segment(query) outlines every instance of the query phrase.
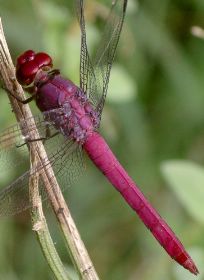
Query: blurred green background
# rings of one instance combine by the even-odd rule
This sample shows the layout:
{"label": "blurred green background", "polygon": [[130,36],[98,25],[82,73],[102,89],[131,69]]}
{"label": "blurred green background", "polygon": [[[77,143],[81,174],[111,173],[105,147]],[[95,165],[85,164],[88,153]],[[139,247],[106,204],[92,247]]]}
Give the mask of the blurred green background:
{"label": "blurred green background", "polygon": [[[112,73],[107,101],[104,109],[101,129],[102,133],[119,159],[155,207],[181,239],[197,264],[201,273],[196,279],[204,279],[204,109],[204,40],[191,34],[192,25],[204,27],[204,0],[182,0],[147,0],[141,1],[129,0],[127,14]],[[154,239],[135,214],[126,204],[120,196],[93,165],[86,159],[86,170],[79,181],[65,193],[66,198],[79,230],[101,279],[116,280],[128,279],[153,280],[187,280],[196,278],[172,261]],[[64,0],[47,1],[39,0],[0,0],[0,13],[11,54],[14,60],[22,52],[27,49],[47,52],[53,56],[56,69],[60,67],[62,74],[79,83],[79,65],[80,35],[72,1]],[[29,213],[23,213],[14,217],[0,220],[0,279],[9,280],[54,279],[39,247],[31,227]],[[101,34],[103,23],[109,9],[108,0],[98,1],[86,0],[88,42],[90,49],[94,49]],[[72,270],[70,260],[67,253],[54,216],[50,213],[47,215],[55,244],[66,267]],[[0,126],[2,130],[15,122],[6,94],[1,90],[0,99],[1,109]],[[3,178],[3,166],[1,172],[1,187],[5,186],[7,180],[16,174],[16,170],[7,170]]]}

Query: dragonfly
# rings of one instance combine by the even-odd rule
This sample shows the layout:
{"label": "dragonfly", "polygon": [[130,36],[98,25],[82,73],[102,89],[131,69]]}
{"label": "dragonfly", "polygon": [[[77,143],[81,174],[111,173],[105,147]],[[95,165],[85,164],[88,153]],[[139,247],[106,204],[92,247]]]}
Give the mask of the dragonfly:
{"label": "dragonfly", "polygon": [[[140,219],[170,256],[174,260],[194,274],[198,275],[198,269],[182,244],[167,224],[153,207],[119,162],[102,136],[99,131],[100,121],[106,98],[110,74],[125,17],[128,0],[116,0],[112,2],[110,10],[98,48],[93,58],[90,56],[87,44],[86,25],[84,11],[84,1],[76,0],[77,16],[81,32],[80,73],[80,86],[75,85],[72,81],[61,76],[60,71],[53,68],[52,58],[47,54],[43,52],[26,51],[17,58],[16,76],[19,83],[32,95],[23,101],[16,96],[15,98],[24,103],[34,100],[42,113],[33,117],[41,138],[35,140],[28,137],[35,128],[29,124],[29,120],[23,120],[5,130],[0,136],[0,165],[9,168],[13,166],[21,166],[25,160],[15,162],[10,156],[13,151],[20,151],[26,154],[28,142],[43,140],[48,156],[39,165],[32,167],[9,185],[3,188],[0,193],[0,216],[14,215],[31,207],[29,199],[28,185],[30,175],[40,171],[44,168],[53,168],[56,176],[63,179],[67,186],[74,183],[83,168],[83,152],[85,152],[95,165],[122,196],[131,208],[136,212]],[[39,188],[42,192],[42,198],[46,200],[46,195],[43,189],[43,183],[39,182]]]}

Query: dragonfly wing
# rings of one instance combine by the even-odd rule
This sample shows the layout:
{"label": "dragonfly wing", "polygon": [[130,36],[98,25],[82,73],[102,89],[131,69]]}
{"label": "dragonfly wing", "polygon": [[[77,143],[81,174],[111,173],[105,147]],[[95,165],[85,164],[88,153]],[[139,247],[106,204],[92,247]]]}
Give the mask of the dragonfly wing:
{"label": "dragonfly wing", "polygon": [[116,0],[112,1],[112,5],[111,10],[107,19],[104,29],[103,35],[98,45],[99,45],[95,58],[92,63],[91,61],[87,46],[86,33],[84,11],[84,0],[76,0],[77,8],[77,14],[80,25],[81,31],[81,50],[80,73],[80,85],[81,87],[90,99],[92,103],[95,108],[99,113],[100,116],[104,105],[107,92],[110,73],[120,35],[122,28],[127,5],[127,0]]}
{"label": "dragonfly wing", "polygon": [[[63,109],[60,108],[46,112],[33,117],[26,120],[23,120],[11,126],[5,130],[0,134],[0,168],[1,174],[11,168],[22,167],[29,163],[29,155],[28,148],[26,142],[42,139],[46,147],[47,154],[50,154],[57,145],[61,145],[65,140],[63,135],[57,136],[59,137],[54,137],[59,131],[54,127],[53,122],[49,121],[51,115],[55,114],[56,116],[61,114]],[[27,135],[32,135],[36,128],[36,126],[39,134],[39,139],[29,139]]]}
{"label": "dragonfly wing", "polygon": [[[57,120],[61,120],[63,116],[63,108],[60,108],[43,113],[30,119],[24,120],[12,126],[4,131],[0,136],[0,177],[3,173],[7,174],[8,170],[12,168],[16,171],[15,173],[25,172],[24,174],[0,192],[0,215],[10,215],[24,210],[30,207],[28,192],[29,175],[38,172],[44,168],[50,168],[51,165],[61,181],[63,181],[67,187],[73,179],[78,176],[82,169],[83,163],[81,151],[81,147],[68,138],[68,134],[66,138],[54,126],[53,117],[56,117]],[[43,160],[43,163],[28,171],[26,171],[29,163],[29,154],[27,145],[23,145],[28,141],[39,140],[37,139],[28,139],[28,135],[34,133],[35,127],[32,123],[34,120],[38,130],[40,138],[44,139],[44,143],[49,160],[47,158]],[[43,199],[47,198],[43,189],[43,184],[40,182],[40,187]],[[23,137],[22,134],[21,129],[23,129]],[[1,188],[3,183],[1,179]],[[57,136],[53,137],[52,136],[57,134]],[[48,136],[48,129],[50,134]]]}
{"label": "dragonfly wing", "polygon": [[[97,87],[96,79],[94,70],[90,57],[88,50],[87,44],[86,33],[86,28],[84,12],[84,1],[82,0],[76,0],[76,10],[79,23],[81,31],[81,41],[80,62],[80,86],[87,95],[89,97],[92,99],[93,102],[93,105],[98,106],[95,102],[94,98],[91,98],[92,94],[98,90]],[[92,88],[92,92],[89,87],[88,89],[89,84],[89,80],[93,80]]]}
{"label": "dragonfly wing", "polygon": [[[101,90],[96,92],[97,96],[94,96],[98,103],[98,111],[101,115],[104,104],[107,92],[110,74],[111,69],[113,61],[115,56],[116,50],[120,36],[124,20],[127,4],[127,0],[112,0],[112,6],[104,28],[104,31],[101,39],[97,51],[93,64],[94,65],[95,73],[96,81],[99,86],[98,86]],[[94,89],[95,80],[90,79],[88,88]]]}
{"label": "dragonfly wing", "polygon": [[[78,178],[83,168],[83,163],[81,150],[82,148],[76,143],[71,140],[67,139],[62,146],[53,152],[49,157],[44,159],[34,167],[25,173],[4,189],[0,193],[0,216],[7,216],[16,214],[29,208],[31,205],[29,198],[29,181],[30,175],[42,172],[42,169],[48,169],[52,167],[56,176],[61,179],[66,187],[70,186],[73,181]],[[42,178],[39,182],[39,190],[43,201],[47,199],[47,193],[45,190]],[[55,187],[52,183],[52,177],[51,180],[51,187]]]}

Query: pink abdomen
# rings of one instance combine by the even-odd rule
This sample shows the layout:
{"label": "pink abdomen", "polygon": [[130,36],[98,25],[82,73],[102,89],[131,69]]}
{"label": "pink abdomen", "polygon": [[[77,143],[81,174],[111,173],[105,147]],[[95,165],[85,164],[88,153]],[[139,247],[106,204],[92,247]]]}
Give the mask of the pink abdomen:
{"label": "pink abdomen", "polygon": [[188,254],[185,250],[183,246],[169,227],[156,211],[150,204],[136,185],[118,161],[114,155],[105,141],[98,133],[94,132],[93,134],[89,136],[87,140],[83,146],[87,153],[94,163],[103,173],[116,189],[121,193],[123,197],[132,208],[139,216],[140,218],[171,257],[186,268],[192,271],[194,274],[197,270],[193,262]]}

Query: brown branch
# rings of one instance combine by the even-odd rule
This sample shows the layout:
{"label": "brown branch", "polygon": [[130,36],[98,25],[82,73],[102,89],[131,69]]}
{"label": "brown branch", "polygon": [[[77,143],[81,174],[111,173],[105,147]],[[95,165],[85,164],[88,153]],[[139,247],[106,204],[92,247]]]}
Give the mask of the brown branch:
{"label": "brown branch", "polygon": [[[39,174],[35,173],[30,176],[29,181],[29,198],[31,202],[31,217],[33,229],[34,233],[35,232],[43,253],[47,262],[51,269],[54,275],[57,280],[72,280],[65,268],[57,252],[50,234],[48,226],[46,222],[46,219],[43,212],[42,205],[41,197],[39,191],[38,184]],[[35,168],[38,164],[37,156],[34,149],[33,149],[36,144],[35,142],[31,145],[34,146],[30,150],[30,162],[31,168]]]}
{"label": "brown branch", "polygon": [[[49,168],[44,168],[40,175],[42,178],[47,195],[59,223],[62,231],[73,262],[81,278],[87,280],[94,280],[99,279],[91,261],[74,222],[69,211],[51,167]],[[29,119],[29,125],[35,126],[31,111],[28,105],[23,105],[16,100],[13,96],[17,95],[20,99],[25,99],[22,87],[18,83],[15,77],[15,68],[13,65],[12,61],[4,35],[1,20],[0,21],[0,77],[3,82],[3,87],[7,92],[13,111],[15,114],[18,121],[24,119]],[[39,140],[35,144],[36,148],[35,151],[38,162],[42,163],[47,156],[43,145]],[[27,135],[32,139],[39,139],[39,135],[36,127],[36,129],[32,131],[32,135]],[[33,149],[32,143],[29,143],[30,149]]]}

